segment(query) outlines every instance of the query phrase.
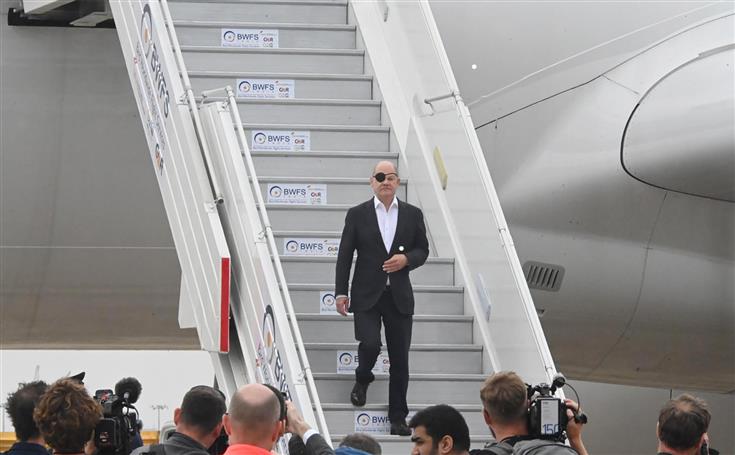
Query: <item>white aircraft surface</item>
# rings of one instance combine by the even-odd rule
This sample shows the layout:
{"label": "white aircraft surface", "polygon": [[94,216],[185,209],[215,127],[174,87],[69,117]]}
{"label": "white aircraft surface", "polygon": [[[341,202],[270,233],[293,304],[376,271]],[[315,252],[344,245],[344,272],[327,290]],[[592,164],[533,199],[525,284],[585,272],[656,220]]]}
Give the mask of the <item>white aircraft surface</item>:
{"label": "white aircraft surface", "polygon": [[531,289],[557,367],[574,378],[641,385],[696,388],[726,392],[735,392],[735,30],[732,3],[622,3],[570,2],[494,3],[433,2],[432,6],[465,103],[470,106],[474,123],[522,262],[536,261],[551,269],[562,269],[554,290]]}
{"label": "white aircraft surface", "polygon": [[[573,378],[629,384],[735,392],[735,203],[735,150],[733,146],[733,3],[436,2],[431,3],[463,96],[468,103],[521,258],[564,270],[553,290],[532,290],[558,369]],[[196,332],[177,328],[180,268],[150,163],[116,34],[107,30],[24,27],[8,27],[5,14],[16,2],[4,1],[0,40],[1,129],[0,140],[0,348],[196,349]]]}

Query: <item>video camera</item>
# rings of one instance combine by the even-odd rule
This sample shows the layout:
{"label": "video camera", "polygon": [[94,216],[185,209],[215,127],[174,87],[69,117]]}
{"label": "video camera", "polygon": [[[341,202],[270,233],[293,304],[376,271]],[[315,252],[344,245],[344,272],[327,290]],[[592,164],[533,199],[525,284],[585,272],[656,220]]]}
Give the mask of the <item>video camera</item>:
{"label": "video camera", "polygon": [[134,378],[124,378],[115,385],[115,390],[105,389],[97,390],[93,398],[103,406],[103,417],[96,426],[94,442],[99,455],[128,455],[131,450],[131,440],[139,433],[142,423],[138,419],[138,410],[132,405],[137,401],[142,389],[140,382]]}
{"label": "video camera", "polygon": [[[556,390],[566,385],[566,378],[560,373],[556,373],[551,385],[544,383],[533,386],[527,384],[527,391],[530,402],[528,412],[528,424],[530,436],[540,439],[545,439],[563,442],[566,438],[566,431],[568,419],[566,412],[568,408],[563,400],[553,396]],[[586,424],[588,419],[584,413],[573,411],[575,422]]]}

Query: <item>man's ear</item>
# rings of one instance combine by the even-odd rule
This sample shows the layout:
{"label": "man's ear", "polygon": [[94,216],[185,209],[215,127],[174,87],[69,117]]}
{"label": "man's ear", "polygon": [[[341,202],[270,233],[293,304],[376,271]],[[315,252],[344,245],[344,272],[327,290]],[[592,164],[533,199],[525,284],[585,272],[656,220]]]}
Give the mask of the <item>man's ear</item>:
{"label": "man's ear", "polygon": [[453,438],[448,435],[444,435],[440,440],[438,446],[438,452],[441,454],[449,454],[453,452]]}
{"label": "man's ear", "polygon": [[702,446],[706,443],[708,439],[707,437],[707,433],[703,433],[700,439],[698,446],[698,452],[701,451]]}
{"label": "man's ear", "polygon": [[225,431],[228,436],[232,436],[232,427],[230,417],[227,413],[223,417],[222,423],[224,427]]}
{"label": "man's ear", "polygon": [[490,426],[492,424],[490,415],[489,414],[486,409],[483,408],[482,414],[483,416],[484,422],[485,420],[486,425]]}
{"label": "man's ear", "polygon": [[214,438],[216,440],[219,436],[223,427],[223,423],[221,421],[220,423],[216,425],[214,429],[210,432],[210,437]]}
{"label": "man's ear", "polygon": [[178,425],[181,419],[181,408],[176,408],[174,411],[174,421],[175,425]]}
{"label": "man's ear", "polygon": [[274,444],[284,433],[284,421],[280,420],[281,421],[278,421],[275,427],[271,436],[271,440]]}

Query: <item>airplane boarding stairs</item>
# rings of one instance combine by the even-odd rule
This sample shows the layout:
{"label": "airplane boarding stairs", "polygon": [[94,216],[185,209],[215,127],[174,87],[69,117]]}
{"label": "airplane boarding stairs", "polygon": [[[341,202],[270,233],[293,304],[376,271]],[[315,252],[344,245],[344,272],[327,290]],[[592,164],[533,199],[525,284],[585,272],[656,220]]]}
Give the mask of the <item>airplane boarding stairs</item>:
{"label": "airplane boarding stairs", "polygon": [[[170,1],[170,8],[195,93],[235,83],[236,79],[295,79],[295,98],[278,100],[238,100],[238,107],[249,139],[253,130],[310,131],[311,151],[283,152],[251,151],[264,195],[269,185],[326,184],[326,205],[299,206],[267,204],[277,245],[283,248],[290,239],[339,240],[346,210],[372,196],[368,180],[373,165],[380,160],[390,160],[400,168],[397,152],[390,148],[390,127],[381,117],[381,102],[373,96],[375,88],[372,78],[364,74],[364,52],[355,49],[357,31],[354,25],[346,25],[347,2],[299,2],[297,6],[309,9],[308,17],[296,9],[283,11],[289,2],[258,3],[261,17],[252,17],[252,3],[225,4]],[[412,412],[431,404],[448,403],[462,409],[470,425],[475,447],[488,439],[477,398],[482,380],[482,346],[472,343],[472,317],[463,314],[462,287],[455,286],[453,258],[441,258],[431,255],[424,266],[411,273],[416,297],[408,401]],[[333,289],[336,257],[280,256],[333,443],[337,443],[346,434],[354,432],[359,410],[348,401],[355,375],[337,373],[339,351],[356,351],[352,317],[320,313],[320,292]],[[254,29],[278,29],[280,49],[223,49],[218,45],[223,28]],[[387,412],[387,374],[379,374],[369,389],[366,409],[370,418],[384,419]],[[410,438],[376,434],[386,454],[409,453]],[[398,197],[405,200],[412,184],[404,179]],[[218,7],[227,8],[227,14],[216,14]],[[308,23],[293,25],[308,19]]]}
{"label": "airplane boarding stairs", "polygon": [[[207,92],[206,102],[217,101],[219,95],[209,91],[250,81],[246,89],[253,90],[253,80],[269,83],[278,81],[295,95],[278,99],[237,97],[237,105],[274,236],[296,318],[315,383],[321,405],[332,442],[336,445],[343,436],[357,430],[374,431],[386,454],[410,453],[410,438],[387,435],[387,374],[379,373],[368,391],[367,406],[355,409],[348,400],[354,380],[352,351],[356,351],[352,317],[344,318],[333,311],[334,272],[336,257],[329,247],[338,244],[347,208],[373,197],[367,180],[375,162],[390,159],[403,176],[397,197],[416,203],[419,199],[400,151],[375,78],[370,74],[358,28],[349,22],[349,6],[346,0],[168,0],[168,6],[197,103]],[[438,257],[432,247],[426,264],[411,273],[416,302],[410,358],[409,413],[433,404],[446,403],[457,407],[468,421],[473,447],[480,447],[490,439],[482,418],[478,392],[489,370],[485,343],[477,337],[474,314],[467,311],[466,290],[460,283],[454,257]],[[273,48],[223,47],[226,31],[259,31],[264,36],[278,35]],[[235,370],[235,358],[247,348],[237,345],[244,328],[230,323],[230,354],[213,355],[216,371]],[[257,143],[257,132],[272,135],[306,136],[304,150],[268,150],[269,142]],[[301,205],[274,202],[284,198],[284,188],[316,190],[319,201]],[[322,254],[311,253],[316,244],[323,246]],[[232,308],[233,319],[238,319],[238,309]],[[434,234],[429,228],[430,246]]]}

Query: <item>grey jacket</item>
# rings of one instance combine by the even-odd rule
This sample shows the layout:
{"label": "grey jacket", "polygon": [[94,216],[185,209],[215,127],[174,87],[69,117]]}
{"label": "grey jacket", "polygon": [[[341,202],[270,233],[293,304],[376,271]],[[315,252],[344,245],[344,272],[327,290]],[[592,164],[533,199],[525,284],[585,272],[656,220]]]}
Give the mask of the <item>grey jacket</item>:
{"label": "grey jacket", "polygon": [[160,444],[143,446],[131,452],[131,455],[142,455],[147,453],[151,453],[157,455],[209,455],[207,448],[202,445],[190,437],[178,432],[174,432],[164,443]]}

